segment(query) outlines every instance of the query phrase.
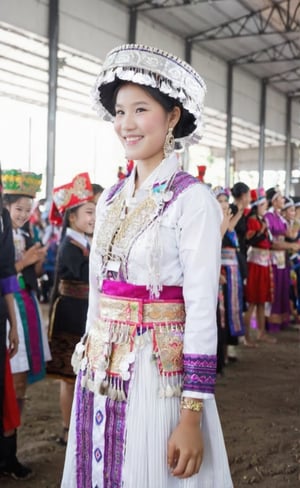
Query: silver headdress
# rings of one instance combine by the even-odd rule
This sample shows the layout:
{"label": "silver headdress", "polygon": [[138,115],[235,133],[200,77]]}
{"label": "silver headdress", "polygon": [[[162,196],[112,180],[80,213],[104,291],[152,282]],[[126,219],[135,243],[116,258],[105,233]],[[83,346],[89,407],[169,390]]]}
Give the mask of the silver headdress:
{"label": "silver headdress", "polygon": [[92,93],[93,107],[102,119],[112,121],[114,113],[113,97],[117,82],[126,81],[155,88],[179,102],[183,109],[183,113],[189,116],[192,121],[186,134],[181,138],[190,143],[196,143],[199,139],[203,121],[203,103],[206,90],[205,83],[198,73],[187,63],[175,56],[157,48],[136,44],[127,44],[118,47],[109,52],[105,60],[100,74],[97,79]]}

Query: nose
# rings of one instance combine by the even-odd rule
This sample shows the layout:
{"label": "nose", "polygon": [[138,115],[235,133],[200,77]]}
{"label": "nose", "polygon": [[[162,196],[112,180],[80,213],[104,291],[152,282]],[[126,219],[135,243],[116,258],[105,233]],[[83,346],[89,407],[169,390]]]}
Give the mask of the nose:
{"label": "nose", "polygon": [[136,125],[135,123],[135,119],[133,113],[129,111],[125,112],[122,118],[121,125],[122,123],[122,129],[125,130],[130,130],[134,129]]}

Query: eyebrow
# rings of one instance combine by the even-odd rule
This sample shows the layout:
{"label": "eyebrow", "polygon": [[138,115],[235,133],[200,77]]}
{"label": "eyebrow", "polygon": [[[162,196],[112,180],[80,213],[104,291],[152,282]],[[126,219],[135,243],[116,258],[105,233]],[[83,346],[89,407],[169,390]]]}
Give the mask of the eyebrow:
{"label": "eyebrow", "polygon": [[[141,105],[141,104],[145,105],[149,105],[150,104],[146,101],[137,101],[131,104],[134,106],[137,105]],[[115,107],[117,108],[118,107],[122,107],[123,105],[119,103],[116,103]]]}

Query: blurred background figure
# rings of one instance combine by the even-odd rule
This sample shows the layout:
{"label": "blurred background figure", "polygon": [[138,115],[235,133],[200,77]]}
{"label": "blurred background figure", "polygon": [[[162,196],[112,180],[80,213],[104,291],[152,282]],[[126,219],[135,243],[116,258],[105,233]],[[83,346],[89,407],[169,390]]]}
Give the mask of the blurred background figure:
{"label": "blurred background figure", "polygon": [[263,188],[251,191],[251,209],[247,217],[246,222],[247,229],[246,234],[246,241],[248,248],[248,274],[246,286],[246,298],[248,306],[244,316],[246,331],[244,344],[251,347],[255,345],[250,336],[250,324],[253,313],[255,310],[258,329],[257,340],[272,343],[277,341],[267,334],[265,326],[265,304],[273,302],[273,284],[271,256],[270,251],[272,243],[272,238],[268,230],[267,224],[264,218],[267,206],[265,192]]}
{"label": "blurred background figure", "polygon": [[266,194],[269,204],[269,208],[264,217],[268,223],[268,227],[272,235],[272,247],[271,251],[273,276],[274,282],[274,299],[269,313],[267,319],[267,329],[271,332],[277,332],[289,325],[290,317],[290,311],[289,294],[290,286],[289,267],[287,263],[287,251],[290,250],[296,253],[300,250],[300,246],[298,242],[286,242],[286,237],[289,236],[288,225],[286,221],[281,214],[285,202],[282,194],[279,189],[272,187],[267,190]]}
{"label": "blurred background figure", "polygon": [[76,176],[71,183],[64,185],[53,190],[53,199],[59,213],[63,214],[63,224],[61,240],[58,250],[54,285],[50,311],[50,328],[49,332],[52,361],[48,363],[47,370],[48,374],[60,379],[60,406],[62,418],[62,432],[56,441],[65,446],[67,442],[74,387],[75,377],[71,363],[71,358],[76,345],[85,331],[88,304],[89,278],[89,251],[90,247],[88,236],[93,233],[95,221],[95,210],[94,195],[88,174],[84,173]]}
{"label": "blurred background figure", "polygon": [[17,273],[19,285],[19,290],[14,292],[14,301],[19,340],[19,346],[17,354],[12,357],[10,362],[13,375],[14,385],[20,412],[22,414],[27,385],[40,380],[45,377],[45,362],[50,359],[50,354],[46,332],[42,320],[36,295],[37,287],[37,278],[42,272],[42,265],[47,249],[38,242],[34,243],[31,236],[23,230],[23,226],[30,218],[33,200],[40,187],[41,175],[15,170],[3,171],[3,181],[4,203],[9,212],[12,224],[13,234],[13,241],[15,256],[15,269]]}

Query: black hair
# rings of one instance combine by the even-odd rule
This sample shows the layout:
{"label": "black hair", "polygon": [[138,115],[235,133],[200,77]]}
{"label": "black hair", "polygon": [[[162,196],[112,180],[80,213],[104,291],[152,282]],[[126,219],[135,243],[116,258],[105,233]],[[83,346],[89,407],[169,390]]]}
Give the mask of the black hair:
{"label": "black hair", "polygon": [[92,188],[93,194],[94,196],[98,194],[103,192],[104,190],[104,189],[101,185],[94,183],[92,183]]}
{"label": "black hair", "polygon": [[[193,132],[196,128],[195,117],[185,109],[179,101],[163,93],[157,88],[150,87],[145,85],[138,84],[144,90],[155,100],[163,107],[166,112],[170,113],[176,106],[179,107],[181,114],[180,118],[174,129],[173,134],[175,139],[180,138],[187,136]],[[114,83],[113,91],[113,95],[109,103],[105,96],[101,93],[101,101],[105,107],[111,114],[115,116],[115,108],[116,98],[119,91],[121,87],[125,85],[130,83],[130,82],[117,79]],[[105,85],[102,86],[101,89],[105,89]]]}
{"label": "black hair", "polygon": [[276,188],[274,187],[270,187],[266,192],[266,196],[268,203],[268,208],[271,208],[273,204],[273,198],[277,192]]}
{"label": "black hair", "polygon": [[63,221],[61,235],[61,240],[62,240],[66,233],[68,227],[70,227],[70,217],[72,214],[76,214],[78,210],[82,205],[83,204],[81,204],[74,207],[67,209],[65,213],[64,212]]}
{"label": "black hair", "polygon": [[266,197],[269,202],[271,202],[273,198],[277,192],[278,191],[274,188],[276,187],[273,187],[269,188],[266,192]]}
{"label": "black hair", "polygon": [[248,185],[242,182],[235,183],[231,190],[232,196],[235,198],[239,198],[244,194],[248,193],[248,192],[250,189]]}
{"label": "black hair", "polygon": [[32,201],[33,199],[34,198],[30,196],[25,194],[5,194],[4,192],[3,197],[3,204],[6,206],[16,203],[19,199],[24,198],[30,198]]}
{"label": "black hair", "polygon": [[258,205],[253,205],[250,210],[246,217],[246,222],[250,217],[254,216],[258,216]]}

